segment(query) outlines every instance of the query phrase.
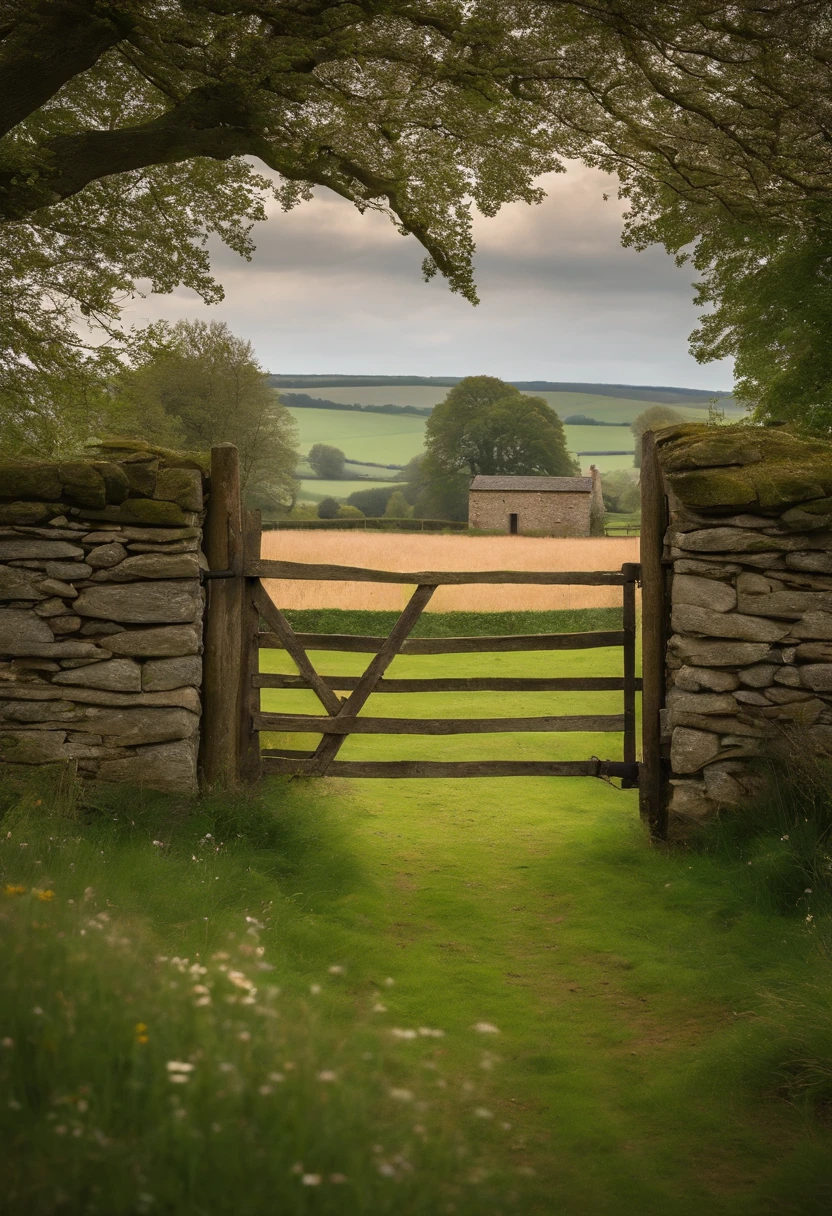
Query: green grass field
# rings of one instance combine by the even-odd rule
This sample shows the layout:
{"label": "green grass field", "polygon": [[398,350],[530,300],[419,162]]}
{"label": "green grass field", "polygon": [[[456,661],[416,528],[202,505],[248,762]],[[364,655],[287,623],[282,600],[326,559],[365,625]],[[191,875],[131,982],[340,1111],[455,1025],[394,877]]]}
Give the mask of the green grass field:
{"label": "green grass field", "polygon": [[[636,795],[590,779],[415,781],[268,780],[248,797],[213,796],[193,804],[135,790],[79,790],[38,775],[10,775],[0,788],[4,984],[0,1001],[0,1124],[6,1148],[0,1174],[7,1210],[41,1214],[375,1215],[694,1216],[825,1216],[832,1201],[832,1140],[829,1123],[832,964],[819,929],[755,906],[746,862],[649,846],[638,820]],[[618,735],[540,735],[430,740],[391,737],[350,741],[341,754],[393,756],[619,756]],[[377,695],[366,711],[395,715],[616,711],[621,694]],[[618,653],[600,650],[556,655],[416,656],[396,659],[395,674],[617,674]],[[358,671],[370,656],[313,654],[324,672]],[[309,695],[268,690],[264,706],[312,710]],[[815,1057],[828,1080],[817,1101],[799,1079]],[[384,630],[362,613],[349,631]],[[287,670],[278,652],[264,652],[267,670]],[[351,622],[334,615],[327,627],[344,630]],[[587,627],[578,615],[561,628]]]}

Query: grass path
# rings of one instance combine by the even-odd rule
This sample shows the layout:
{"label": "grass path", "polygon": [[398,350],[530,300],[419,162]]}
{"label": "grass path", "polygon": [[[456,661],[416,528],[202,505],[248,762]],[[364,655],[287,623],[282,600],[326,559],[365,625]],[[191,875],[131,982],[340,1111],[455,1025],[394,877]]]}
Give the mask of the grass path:
{"label": "grass path", "polygon": [[[501,1121],[513,1123],[503,1150],[522,1172],[529,1210],[550,1213],[732,1213],[808,1213],[826,1211],[832,1198],[832,1141],[776,1096],[766,1044],[779,1039],[772,994],[799,992],[818,960],[801,923],[749,912],[741,874],[696,854],[665,854],[647,845],[637,815],[637,795],[589,779],[314,782],[370,880],[368,888],[338,901],[329,911],[355,934],[350,965],[384,959],[396,981],[389,1007],[394,1020],[435,1024],[448,1030],[447,1052],[457,1088],[487,1078],[486,1104]],[[621,736],[569,734],[438,738],[352,737],[342,755],[449,758],[620,756]],[[365,712],[387,716],[619,712],[620,693],[375,696]],[[390,674],[619,674],[620,650],[554,654],[398,657]],[[501,1058],[484,1072],[465,1048],[473,1023],[493,1022],[502,1032],[487,1045]],[[367,657],[320,653],[312,658],[325,673],[362,671]],[[263,692],[264,706],[315,712],[310,693]],[[262,660],[275,670],[286,660],[268,651]],[[309,747],[310,737],[283,736],[282,742]]]}

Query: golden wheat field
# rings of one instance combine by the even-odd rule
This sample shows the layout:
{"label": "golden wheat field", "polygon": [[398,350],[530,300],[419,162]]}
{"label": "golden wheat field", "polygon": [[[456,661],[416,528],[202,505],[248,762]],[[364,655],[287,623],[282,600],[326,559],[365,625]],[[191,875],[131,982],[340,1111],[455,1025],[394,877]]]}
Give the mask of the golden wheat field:
{"label": "golden wheat field", "polygon": [[[559,571],[618,570],[623,563],[639,561],[639,538],[596,538],[480,537],[472,536],[289,530],[266,532],[262,538],[262,557],[297,562],[315,562],[401,571],[513,569],[535,571]],[[486,584],[439,588],[428,606],[429,611],[488,611],[543,610],[614,606],[621,604],[620,588],[565,586],[497,585]],[[375,583],[286,580],[264,580],[272,600],[284,609],[333,608],[372,610],[401,610],[412,592],[413,586]]]}

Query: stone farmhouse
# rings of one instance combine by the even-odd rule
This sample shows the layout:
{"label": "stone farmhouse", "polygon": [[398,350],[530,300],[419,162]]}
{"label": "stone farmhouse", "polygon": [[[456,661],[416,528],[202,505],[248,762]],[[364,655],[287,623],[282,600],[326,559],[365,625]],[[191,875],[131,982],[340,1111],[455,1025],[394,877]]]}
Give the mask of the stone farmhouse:
{"label": "stone farmhouse", "polygon": [[590,536],[593,505],[603,511],[600,476],[593,466],[590,476],[501,476],[478,475],[472,479],[469,490],[469,523],[472,528],[509,534],[539,534],[563,537]]}

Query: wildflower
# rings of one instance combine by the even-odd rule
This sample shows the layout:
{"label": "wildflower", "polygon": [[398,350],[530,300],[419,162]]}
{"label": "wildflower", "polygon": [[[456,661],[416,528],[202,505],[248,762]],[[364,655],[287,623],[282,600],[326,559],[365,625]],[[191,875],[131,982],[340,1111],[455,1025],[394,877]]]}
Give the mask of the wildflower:
{"label": "wildflower", "polygon": [[484,1119],[489,1120],[493,1118],[492,1112],[486,1108],[482,1107],[478,1107],[474,1109],[475,1116]]}
{"label": "wildflower", "polygon": [[266,1096],[273,1094],[274,1090],[273,1086],[267,1084],[263,1084],[258,1087],[258,1091],[261,1095]]}
{"label": "wildflower", "polygon": [[62,1125],[56,1125],[54,1130],[57,1135],[65,1135],[68,1129],[67,1129],[66,1125],[60,1124]]}
{"label": "wildflower", "polygon": [[32,1011],[34,1015],[39,1016],[43,1016],[44,1012],[42,1008],[38,1006],[34,1006]]}
{"label": "wildflower", "polygon": [[334,1184],[341,1184],[347,1182],[347,1176],[343,1174],[339,1173],[335,1173],[330,1175],[329,1181]]}
{"label": "wildflower", "polygon": [[812,892],[812,888],[807,888],[803,890],[805,894],[811,894]]}
{"label": "wildflower", "polygon": [[95,894],[94,889],[90,886],[85,888],[84,894],[84,898],[85,902],[89,902],[93,899]]}
{"label": "wildflower", "polygon": [[806,924],[810,924],[813,922],[814,918],[812,914],[808,914],[805,919]]}
{"label": "wildflower", "polygon": [[285,1081],[285,1074],[281,1072],[272,1072],[267,1075],[269,1080],[275,1083],[281,1083]]}
{"label": "wildflower", "polygon": [[297,1161],[290,1169],[290,1173],[297,1175],[303,1174],[303,1165]]}
{"label": "wildflower", "polygon": [[136,1038],[136,1042],[143,1045],[149,1041],[148,1030],[148,1026],[141,1021],[134,1026],[134,1031]]}
{"label": "wildflower", "polygon": [[373,1012],[383,1013],[387,1012],[387,1007],[381,1003],[378,1002],[373,1005]]}
{"label": "wildflower", "polygon": [[389,1092],[390,1097],[397,1101],[405,1102],[409,1102],[413,1100],[413,1092],[405,1088],[392,1088]]}
{"label": "wildflower", "polygon": [[206,1007],[212,1005],[211,997],[208,995],[198,997],[198,998],[194,1003],[194,1007]]}
{"label": "wildflower", "polygon": [[54,890],[48,889],[41,889],[33,888],[32,892],[40,902],[48,902],[54,899],[55,895]]}
{"label": "wildflower", "polygon": [[264,929],[264,925],[253,917],[246,916],[246,922],[255,929],[255,931]]}
{"label": "wildflower", "polygon": [[377,1167],[380,1174],[385,1177],[395,1177],[395,1172],[394,1168],[390,1163],[384,1162],[380,1162]]}
{"label": "wildflower", "polygon": [[337,1074],[331,1070],[322,1070],[317,1073],[317,1078],[320,1082],[329,1083],[337,1082]]}
{"label": "wildflower", "polygon": [[393,1028],[390,1032],[392,1037],[403,1040],[412,1040],[417,1038],[417,1031],[410,1029]]}
{"label": "wildflower", "polygon": [[204,985],[200,984],[197,984],[192,987],[193,994],[201,995],[205,995],[210,993],[210,989]]}
{"label": "wildflower", "polygon": [[445,1033],[444,1030],[425,1027],[420,1027],[418,1031],[419,1035],[423,1037],[430,1037],[439,1038],[444,1037]]}
{"label": "wildflower", "polygon": [[321,1175],[317,1174],[306,1173],[302,1175],[301,1180],[303,1186],[319,1186],[322,1180]]}
{"label": "wildflower", "polygon": [[391,987],[395,985],[395,981],[392,977],[387,977],[384,981],[384,985],[387,987]]}
{"label": "wildflower", "polygon": [[22,1107],[20,1102],[14,1099],[10,1099],[7,1104],[8,1108],[14,1111],[20,1111]]}
{"label": "wildflower", "polygon": [[27,889],[26,886],[14,884],[7,884],[4,889],[4,895],[11,896],[22,895],[26,893]]}
{"label": "wildflower", "polygon": [[311,984],[309,990],[312,995],[317,995],[321,993],[321,986],[318,984]]}
{"label": "wildflower", "polygon": [[790,835],[786,834],[780,837],[781,841],[787,841],[789,840],[789,836]]}
{"label": "wildflower", "polygon": [[473,1027],[474,1031],[481,1034],[499,1034],[500,1032],[496,1026],[490,1023],[482,1021],[483,1022],[477,1022]]}
{"label": "wildflower", "polygon": [[238,1033],[238,1039],[243,1042],[247,1042],[251,1041],[251,1033],[245,1030]]}
{"label": "wildflower", "polygon": [[193,1063],[173,1060],[166,1063],[166,1068],[169,1073],[176,1074],[186,1074],[191,1073],[194,1069]]}
{"label": "wildflower", "polygon": [[0,1045],[4,1048],[9,1049],[14,1047],[14,1040],[10,1037],[6,1036],[0,1040]]}
{"label": "wildflower", "polygon": [[179,1084],[185,1084],[189,1082],[189,1077],[187,1074],[177,1073],[169,1074],[169,1079],[172,1083]]}
{"label": "wildflower", "polygon": [[233,1072],[235,1067],[233,1063],[227,1062],[221,1062],[218,1066],[219,1071],[224,1073],[228,1073]]}
{"label": "wildflower", "polygon": [[340,965],[333,965],[328,968],[328,973],[335,975],[340,975],[344,974],[344,967]]}

